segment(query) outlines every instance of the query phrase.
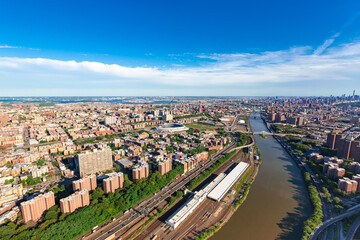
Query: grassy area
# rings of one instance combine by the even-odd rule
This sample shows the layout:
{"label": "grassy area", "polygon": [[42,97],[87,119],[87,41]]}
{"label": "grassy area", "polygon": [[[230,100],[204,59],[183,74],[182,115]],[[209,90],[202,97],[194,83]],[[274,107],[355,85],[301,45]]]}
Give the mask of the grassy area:
{"label": "grassy area", "polygon": [[192,123],[190,124],[186,124],[187,127],[195,129],[202,131],[211,130],[215,130],[218,128],[209,124],[197,123]]}
{"label": "grassy area", "polygon": [[248,194],[250,190],[252,184],[254,180],[253,178],[248,185],[246,187],[242,196],[236,203],[233,207],[233,210],[235,210],[237,206],[241,205],[246,198],[246,197]]}
{"label": "grassy area", "polygon": [[256,146],[256,150],[257,154],[259,157],[259,162],[263,161],[262,160],[260,149],[259,150],[258,146]]}
{"label": "grassy area", "polygon": [[326,156],[332,157],[336,155],[337,151],[337,149],[332,149],[325,146],[321,146],[320,149],[320,154]]}
{"label": "grassy area", "polygon": [[247,143],[248,135],[244,133],[240,132],[236,132],[236,134],[239,138],[238,146],[243,146]]}
{"label": "grassy area", "polygon": [[307,140],[296,138],[298,137],[290,136],[285,136],[284,138],[288,143],[294,150],[297,154],[301,155],[305,153],[306,153],[307,150],[311,149],[318,144],[316,143],[318,142],[314,141]]}
{"label": "grassy area", "polygon": [[294,127],[293,127],[290,125],[285,125],[271,124],[271,128],[277,133],[295,134],[305,134],[309,133],[305,130],[300,128]]}
{"label": "grassy area", "polygon": [[237,193],[241,190],[243,186],[250,177],[254,169],[253,164],[248,171],[246,173],[240,180],[238,184],[236,185],[234,189],[236,192]]}
{"label": "grassy area", "polygon": [[216,232],[220,227],[220,225],[216,225],[216,226],[210,229],[209,230],[202,233],[201,234],[201,235],[194,239],[197,240],[202,240],[206,239]]}

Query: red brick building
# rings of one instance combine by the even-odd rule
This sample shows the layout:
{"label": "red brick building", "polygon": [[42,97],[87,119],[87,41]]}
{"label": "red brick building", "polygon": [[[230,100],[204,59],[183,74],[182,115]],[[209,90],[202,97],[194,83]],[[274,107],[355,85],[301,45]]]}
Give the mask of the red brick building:
{"label": "red brick building", "polygon": [[49,209],[50,208],[55,205],[55,199],[54,194],[53,192],[49,192],[44,194],[39,195],[32,199],[21,203],[21,210],[23,218],[25,222],[34,221],[36,221],[40,219],[44,211]]}
{"label": "red brick building", "polygon": [[62,199],[60,199],[60,208],[62,213],[71,213],[75,211],[77,209],[81,207],[84,207],[89,205],[89,191],[85,189],[74,193],[67,197]]}
{"label": "red brick building", "polygon": [[76,191],[80,191],[85,189],[89,191],[96,189],[97,185],[96,176],[95,174],[92,174],[88,176],[85,176],[82,178],[78,180],[72,182],[73,190]]}
{"label": "red brick building", "polygon": [[109,178],[104,179],[103,182],[103,188],[105,193],[107,194],[111,192],[114,193],[116,189],[121,188],[123,187],[124,179],[123,173],[118,172],[120,173],[115,173],[109,174]]}

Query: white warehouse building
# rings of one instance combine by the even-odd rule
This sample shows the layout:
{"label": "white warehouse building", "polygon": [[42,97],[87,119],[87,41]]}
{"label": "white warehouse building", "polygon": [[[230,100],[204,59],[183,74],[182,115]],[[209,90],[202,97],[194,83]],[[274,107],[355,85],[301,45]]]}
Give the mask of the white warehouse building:
{"label": "white warehouse building", "polygon": [[211,182],[205,187],[198,192],[195,192],[194,196],[192,197],[168,219],[167,218],[166,222],[170,227],[175,228],[179,225],[180,225],[183,220],[193,212],[196,208],[198,206],[203,202],[210,191],[215,188],[218,183],[225,177],[225,173],[221,173]]}
{"label": "white warehouse building", "polygon": [[247,163],[241,162],[212,190],[208,195],[209,198],[218,201],[220,201],[233,185],[246,170],[248,168],[249,164]]}

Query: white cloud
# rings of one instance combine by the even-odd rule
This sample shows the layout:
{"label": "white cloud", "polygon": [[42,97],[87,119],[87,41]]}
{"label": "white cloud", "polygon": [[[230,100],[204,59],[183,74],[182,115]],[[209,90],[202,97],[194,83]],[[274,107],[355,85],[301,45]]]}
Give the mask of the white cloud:
{"label": "white cloud", "polygon": [[5,48],[9,49],[14,48],[20,48],[16,46],[2,45],[0,45],[0,48]]}
{"label": "white cloud", "polygon": [[[323,81],[324,85],[328,81],[357,81],[360,74],[360,42],[355,42],[331,48],[331,41],[326,42],[315,51],[310,47],[295,47],[287,50],[267,52],[255,54],[246,53],[232,54],[221,54],[201,55],[198,59],[202,63],[200,67],[178,66],[174,65],[170,68],[156,67],[129,67],[116,64],[106,64],[98,62],[81,61],[83,62],[57,60],[42,58],[28,58],[0,57],[0,81],[4,87],[11,88],[18,86],[27,85],[33,89],[46,87],[50,89],[61,86],[65,89],[84,87],[89,88],[104,89],[110,86],[114,89],[121,89],[125,86],[133,88],[141,88],[152,89],[160,87],[169,88],[184,87],[199,88],[210,87],[215,88],[220,87],[245,86],[256,86],[264,84],[292,83],[318,81]],[[203,61],[202,59],[210,59],[214,61]]]}
{"label": "white cloud", "polygon": [[326,49],[332,45],[336,38],[340,36],[340,32],[339,32],[335,34],[330,38],[326,40],[325,41],[322,45],[317,48],[314,52],[315,55],[319,55],[323,53]]}

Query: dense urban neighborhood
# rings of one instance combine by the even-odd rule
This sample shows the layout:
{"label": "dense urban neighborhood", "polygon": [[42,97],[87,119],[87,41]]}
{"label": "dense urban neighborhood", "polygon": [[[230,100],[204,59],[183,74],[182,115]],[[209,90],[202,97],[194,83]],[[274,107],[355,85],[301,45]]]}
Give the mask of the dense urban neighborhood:
{"label": "dense urban neighborhood", "polygon": [[[110,98],[96,99],[47,99],[41,102],[30,99],[0,99],[0,173],[0,225],[0,239],[118,239],[182,239],[185,235],[194,239],[204,239],[210,237],[223,226],[244,202],[261,167],[262,157],[257,141],[273,138],[287,151],[302,173],[313,211],[302,225],[303,239],[332,239],[335,235],[354,236],[359,225],[360,159],[360,112],[359,97],[354,95],[337,97],[292,98],[288,97],[240,98],[177,98],[156,100],[152,99],[131,99],[126,102],[117,102]],[[254,120],[264,121],[267,130],[259,131],[253,130],[250,123]]]}

